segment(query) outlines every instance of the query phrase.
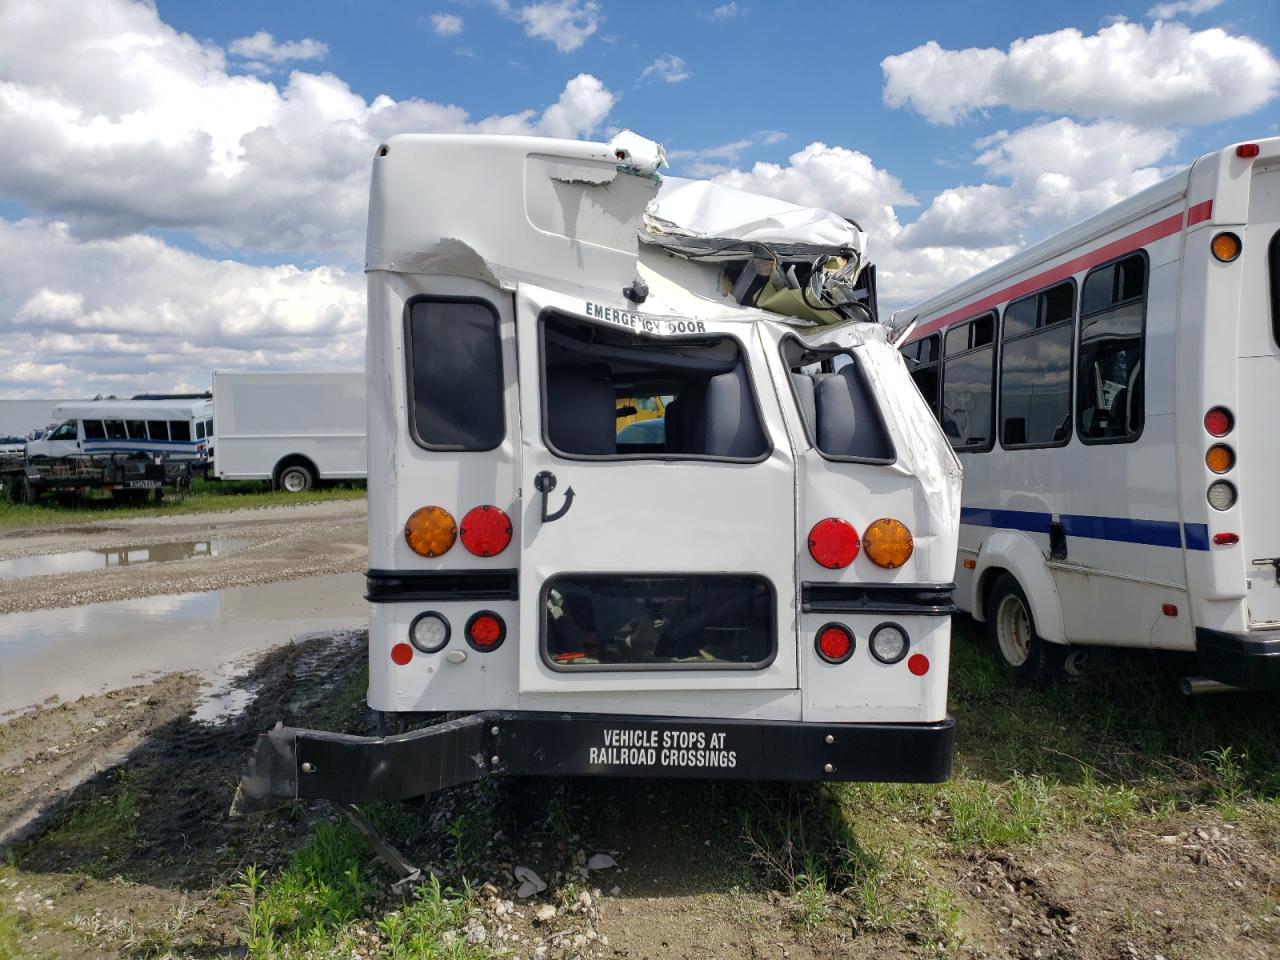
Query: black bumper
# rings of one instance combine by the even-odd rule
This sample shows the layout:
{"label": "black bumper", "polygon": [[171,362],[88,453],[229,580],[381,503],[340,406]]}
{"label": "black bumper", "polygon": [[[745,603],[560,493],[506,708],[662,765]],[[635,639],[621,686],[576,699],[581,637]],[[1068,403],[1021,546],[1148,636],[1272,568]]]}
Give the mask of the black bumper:
{"label": "black bumper", "polygon": [[1197,649],[1201,670],[1206,677],[1233,686],[1250,689],[1280,689],[1280,631],[1245,633],[1231,633],[1197,626],[1196,631]]}
{"label": "black bumper", "polygon": [[247,813],[293,799],[324,799],[347,803],[407,799],[492,775],[660,777],[820,781],[942,782],[951,774],[955,724],[952,718],[929,724],[841,724],[491,711],[476,714],[396,736],[375,739],[281,726],[259,737],[232,806],[232,814]]}

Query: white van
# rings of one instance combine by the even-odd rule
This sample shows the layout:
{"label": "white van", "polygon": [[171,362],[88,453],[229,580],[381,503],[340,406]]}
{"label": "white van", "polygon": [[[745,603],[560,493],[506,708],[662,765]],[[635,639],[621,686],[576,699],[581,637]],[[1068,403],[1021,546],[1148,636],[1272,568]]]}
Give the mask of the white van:
{"label": "white van", "polygon": [[[374,163],[368,242],[369,569],[369,705],[393,719],[447,711],[463,718],[381,740],[281,727],[261,739],[236,808],[297,796],[349,801],[412,795],[496,773],[936,781],[950,771],[953,724],[946,711],[952,576],[959,504],[959,465],[875,314],[874,279],[861,230],[841,217],[705,183],[659,179],[660,147],[628,133],[608,144],[491,136],[396,136],[381,147]],[[629,432],[641,410],[662,424]]]}
{"label": "white van", "polygon": [[71,456],[111,454],[139,454],[161,457],[170,461],[193,461],[205,459],[213,428],[213,411],[211,398],[186,399],[102,400],[63,402],[54,407],[54,416],[58,423],[43,439],[28,442],[26,451],[29,458],[57,458]]}
{"label": "white van", "polygon": [[1280,363],[1280,137],[1235,145],[1200,158],[1189,169],[896,317],[914,378],[966,466],[956,603],[988,626],[995,655],[1027,681],[1046,677],[1062,666],[1072,643],[1195,652],[1203,675],[1186,680],[1188,691],[1212,689],[1212,682],[1239,687],[1280,687],[1280,513],[1274,493],[1280,450],[1271,433]]}

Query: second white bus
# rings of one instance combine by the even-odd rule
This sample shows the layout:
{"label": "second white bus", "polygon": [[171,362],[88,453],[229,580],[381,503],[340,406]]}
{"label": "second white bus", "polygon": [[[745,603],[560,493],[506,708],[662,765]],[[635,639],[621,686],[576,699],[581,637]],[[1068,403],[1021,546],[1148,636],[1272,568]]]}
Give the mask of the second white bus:
{"label": "second white bus", "polygon": [[1043,680],[1067,663],[1070,645],[1109,645],[1195,652],[1202,676],[1185,680],[1184,688],[1280,687],[1280,508],[1274,490],[1280,459],[1273,429],[1280,371],[1280,137],[1232,146],[1200,158],[1189,169],[894,318],[914,378],[965,466],[956,598],[959,607],[986,623],[994,653],[1023,681]]}

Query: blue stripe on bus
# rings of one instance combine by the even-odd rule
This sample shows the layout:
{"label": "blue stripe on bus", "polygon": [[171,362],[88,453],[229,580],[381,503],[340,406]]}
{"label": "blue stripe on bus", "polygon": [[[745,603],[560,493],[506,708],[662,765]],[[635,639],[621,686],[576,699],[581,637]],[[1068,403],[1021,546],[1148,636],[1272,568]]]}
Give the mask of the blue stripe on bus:
{"label": "blue stripe on bus", "polygon": [[[1169,547],[1203,550],[1208,550],[1207,524],[1184,524],[1168,521],[1063,514],[1058,517],[1066,536]],[[1053,515],[1043,512],[965,507],[961,512],[961,523],[982,526],[1048,534]]]}

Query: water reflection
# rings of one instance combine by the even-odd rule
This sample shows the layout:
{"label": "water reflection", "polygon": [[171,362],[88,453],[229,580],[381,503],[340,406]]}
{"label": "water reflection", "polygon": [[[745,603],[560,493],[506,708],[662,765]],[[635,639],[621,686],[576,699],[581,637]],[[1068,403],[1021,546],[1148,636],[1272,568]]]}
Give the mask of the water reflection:
{"label": "water reflection", "polygon": [[232,553],[248,545],[251,541],[244,539],[212,538],[203,540],[124,546],[120,547],[21,557],[0,561],[0,579],[78,572],[151,563],[160,563],[199,558],[211,558]]}

